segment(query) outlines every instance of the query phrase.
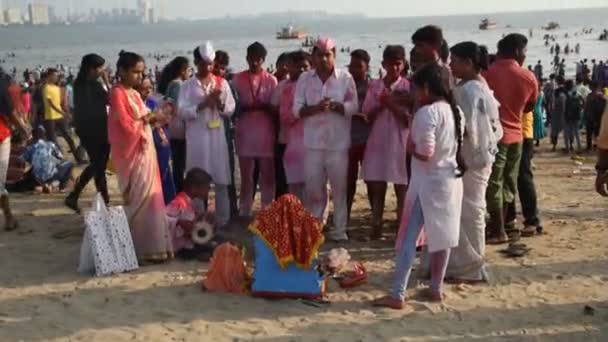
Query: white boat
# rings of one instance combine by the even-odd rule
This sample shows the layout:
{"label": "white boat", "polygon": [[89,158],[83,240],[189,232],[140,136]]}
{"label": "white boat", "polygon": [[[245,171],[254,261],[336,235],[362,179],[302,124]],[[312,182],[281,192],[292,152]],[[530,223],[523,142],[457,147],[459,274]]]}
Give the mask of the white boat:
{"label": "white boat", "polygon": [[484,18],[479,25],[479,29],[482,30],[486,30],[495,29],[497,26],[496,22],[491,21],[487,18]]}

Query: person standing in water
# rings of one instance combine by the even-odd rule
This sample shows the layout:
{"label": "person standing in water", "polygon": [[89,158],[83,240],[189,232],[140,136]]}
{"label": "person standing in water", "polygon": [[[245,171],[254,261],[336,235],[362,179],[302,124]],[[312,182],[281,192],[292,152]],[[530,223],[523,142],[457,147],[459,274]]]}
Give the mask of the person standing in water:
{"label": "person standing in water", "polygon": [[89,155],[90,163],[83,171],[79,177],[72,191],[65,200],[65,205],[80,214],[78,202],[80,195],[88,183],[93,179],[97,190],[102,196],[107,205],[110,200],[105,172],[110,153],[110,146],[107,133],[109,96],[106,89],[110,89],[105,70],[105,61],[100,55],[90,54],[83,57],[79,71],[74,84],[74,125],[81,144]]}

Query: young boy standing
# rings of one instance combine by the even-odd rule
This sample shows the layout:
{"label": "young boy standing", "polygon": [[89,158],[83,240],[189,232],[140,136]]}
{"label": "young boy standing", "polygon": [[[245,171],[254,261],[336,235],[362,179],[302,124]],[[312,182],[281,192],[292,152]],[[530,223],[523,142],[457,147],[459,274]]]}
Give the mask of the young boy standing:
{"label": "young boy standing", "polygon": [[236,123],[236,152],[239,158],[241,173],[240,214],[246,217],[251,215],[254,191],[254,168],[257,160],[260,169],[262,200],[262,208],[267,206],[274,200],[275,182],[274,150],[275,144],[275,132],[273,122],[274,110],[271,104],[271,97],[277,85],[276,77],[265,71],[263,65],[267,55],[267,50],[261,43],[256,42],[247,47],[247,61],[249,68],[235,76],[234,85],[240,99],[241,115]]}

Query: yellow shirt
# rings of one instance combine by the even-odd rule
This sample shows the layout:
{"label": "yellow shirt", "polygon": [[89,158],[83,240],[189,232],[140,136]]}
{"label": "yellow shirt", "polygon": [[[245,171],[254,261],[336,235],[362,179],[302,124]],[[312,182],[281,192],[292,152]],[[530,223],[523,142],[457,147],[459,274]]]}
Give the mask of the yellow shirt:
{"label": "yellow shirt", "polygon": [[43,96],[45,103],[45,109],[44,120],[57,120],[63,118],[63,114],[55,110],[49,103],[51,103],[57,108],[61,109],[61,90],[57,85],[46,84],[43,89]]}
{"label": "yellow shirt", "polygon": [[598,148],[604,150],[608,150],[608,103],[607,105],[602,116],[602,120],[601,121],[599,134],[597,138],[597,144]]}
{"label": "yellow shirt", "polygon": [[530,112],[529,113],[525,113],[522,118],[522,128],[523,138],[526,139],[532,139],[534,138],[533,127],[533,114],[534,113]]}

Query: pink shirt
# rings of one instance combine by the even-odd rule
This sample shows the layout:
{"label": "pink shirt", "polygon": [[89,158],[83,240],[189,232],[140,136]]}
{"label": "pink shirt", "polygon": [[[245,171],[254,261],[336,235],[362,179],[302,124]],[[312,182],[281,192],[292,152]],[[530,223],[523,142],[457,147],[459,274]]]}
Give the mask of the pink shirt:
{"label": "pink shirt", "polygon": [[304,128],[302,120],[294,116],[293,109],[294,98],[296,86],[296,82],[289,81],[284,84],[279,106],[280,110],[280,121],[283,128],[287,145],[283,160],[286,173],[286,177],[289,184],[305,183],[304,166],[304,146],[303,142]]}
{"label": "pink shirt", "polygon": [[518,143],[523,141],[522,127],[522,118],[525,108],[528,103],[535,103],[539,93],[539,89],[535,75],[527,69],[523,68],[513,59],[503,59],[497,61],[491,65],[488,71],[483,75],[494,95],[500,104],[500,120],[503,127],[503,137],[501,143],[508,144]]}
{"label": "pink shirt", "polygon": [[[274,153],[275,135],[275,131],[271,115],[272,114],[261,111],[243,111],[236,123],[235,131],[236,135],[236,152],[238,156],[245,157],[273,157]],[[276,78],[272,75],[264,71],[258,75],[254,75],[248,71],[243,71],[235,76],[234,81],[234,86],[240,102],[241,108],[256,106],[263,104],[270,105],[272,96],[277,84]]]}
{"label": "pink shirt", "polygon": [[[406,149],[409,130],[403,123],[396,118],[394,113],[387,109],[383,109],[376,117],[372,124],[372,129],[367,142],[363,163],[362,172],[363,179],[367,181],[380,181],[398,184],[407,184],[408,177],[406,165]],[[408,80],[400,77],[387,89],[383,79],[374,80],[370,83],[363,106],[363,112],[368,114],[380,108],[380,97],[384,91],[410,92],[410,85]],[[397,115],[405,115],[410,111],[404,107]]]}
{"label": "pink shirt", "polygon": [[358,101],[355,83],[351,75],[346,71],[335,69],[333,74],[323,83],[314,70],[302,74],[297,82],[293,109],[294,115],[299,116],[300,111],[303,107],[316,105],[326,98],[344,104],[344,115],[330,111],[314,115],[303,119],[304,123],[304,144],[306,148],[311,149],[339,151],[346,150],[350,147],[351,116],[358,112]]}
{"label": "pink shirt", "polygon": [[196,218],[196,214],[192,204],[191,198],[184,192],[180,192],[171,203],[167,205],[166,210],[171,236],[173,243],[174,251],[177,252],[183,249],[194,249],[194,244],[191,238],[177,223],[180,220],[192,221]]}

